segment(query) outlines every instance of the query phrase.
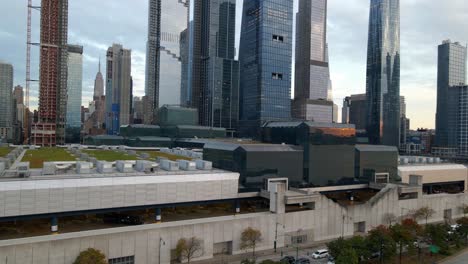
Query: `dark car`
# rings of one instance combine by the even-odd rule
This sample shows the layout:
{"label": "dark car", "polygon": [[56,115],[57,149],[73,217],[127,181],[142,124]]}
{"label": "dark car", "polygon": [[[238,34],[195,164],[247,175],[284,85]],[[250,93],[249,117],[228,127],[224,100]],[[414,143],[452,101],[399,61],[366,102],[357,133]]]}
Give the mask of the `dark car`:
{"label": "dark car", "polygon": [[280,263],[285,264],[294,264],[295,262],[295,258],[291,256],[287,256],[283,257],[280,261]]}
{"label": "dark car", "polygon": [[310,264],[310,260],[306,258],[300,258],[296,260],[295,264]]}
{"label": "dark car", "polygon": [[123,214],[119,214],[115,213],[113,214],[105,214],[103,217],[103,222],[106,223],[116,224],[133,225],[142,225],[143,223],[141,217],[137,216]]}

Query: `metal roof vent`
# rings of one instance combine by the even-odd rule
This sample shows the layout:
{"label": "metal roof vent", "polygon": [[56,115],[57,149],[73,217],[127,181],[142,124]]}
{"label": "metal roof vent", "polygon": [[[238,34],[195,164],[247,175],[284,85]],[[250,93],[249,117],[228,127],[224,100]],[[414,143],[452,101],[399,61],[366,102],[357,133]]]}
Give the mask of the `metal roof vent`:
{"label": "metal roof vent", "polygon": [[91,172],[92,164],[93,163],[87,162],[77,162],[76,166],[77,168],[77,173],[80,174],[89,174]]}
{"label": "metal roof vent", "polygon": [[117,170],[122,173],[128,173],[133,172],[133,164],[125,161],[117,161],[116,164]]}
{"label": "metal roof vent", "polygon": [[112,167],[112,163],[111,163],[104,161],[98,161],[97,164],[97,171],[102,174],[105,173],[112,173],[113,171]]}
{"label": "metal roof vent", "polygon": [[185,160],[178,160],[179,167],[181,170],[188,171],[193,171],[197,169],[196,164],[196,162]]}
{"label": "metal roof vent", "polygon": [[177,162],[171,161],[166,159],[164,160],[160,160],[160,163],[161,169],[168,171],[175,171],[179,170],[179,163]]}
{"label": "metal roof vent", "polygon": [[55,163],[49,162],[44,162],[43,164],[42,175],[55,175],[57,170],[57,167]]}
{"label": "metal roof vent", "polygon": [[17,177],[22,178],[26,178],[30,176],[30,163],[28,162],[19,162],[17,166]]}
{"label": "metal roof vent", "polygon": [[196,168],[200,170],[212,170],[212,162],[203,160],[196,160]]}
{"label": "metal roof vent", "polygon": [[135,169],[140,172],[151,173],[155,171],[159,165],[156,163],[144,160],[137,160],[136,163]]}

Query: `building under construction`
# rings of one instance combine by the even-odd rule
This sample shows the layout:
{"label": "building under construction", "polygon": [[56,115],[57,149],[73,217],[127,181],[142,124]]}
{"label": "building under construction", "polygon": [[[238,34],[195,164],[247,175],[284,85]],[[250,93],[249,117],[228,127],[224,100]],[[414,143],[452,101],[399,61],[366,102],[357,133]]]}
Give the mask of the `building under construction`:
{"label": "building under construction", "polygon": [[65,133],[66,106],[67,98],[67,58],[68,6],[68,0],[41,0],[40,48],[40,68],[39,101],[39,115],[38,122],[33,124],[31,133],[32,135],[31,143],[36,145],[47,146],[51,146],[64,143]]}

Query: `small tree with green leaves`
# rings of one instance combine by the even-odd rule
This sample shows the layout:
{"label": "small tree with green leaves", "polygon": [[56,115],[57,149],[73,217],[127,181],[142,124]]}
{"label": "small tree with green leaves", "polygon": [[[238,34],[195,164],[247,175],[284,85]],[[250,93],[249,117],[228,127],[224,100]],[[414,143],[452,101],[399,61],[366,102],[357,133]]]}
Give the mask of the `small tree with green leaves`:
{"label": "small tree with green leaves", "polygon": [[180,261],[187,260],[187,263],[190,263],[191,260],[196,257],[200,256],[202,252],[202,240],[199,239],[195,237],[192,237],[188,239],[184,238],[179,239],[178,243],[177,244],[175,252],[177,257]]}
{"label": "small tree with green leaves", "polygon": [[468,213],[468,206],[467,204],[463,204],[460,208],[463,213],[464,217],[465,215],[465,218]]}
{"label": "small tree with green leaves", "polygon": [[465,244],[468,244],[468,217],[464,217],[462,218],[457,220],[457,223],[459,226],[456,231],[465,242]]}
{"label": "small tree with green leaves", "polygon": [[430,224],[425,226],[425,233],[426,237],[431,243],[431,244],[436,246],[440,248],[440,252],[443,254],[447,254],[449,249],[449,244],[447,240],[448,236],[447,230],[448,231],[450,227],[445,224]]}
{"label": "small tree with green leaves", "polygon": [[359,262],[359,257],[355,250],[351,247],[346,247],[342,249],[340,253],[335,260],[335,263],[338,264],[358,264]]}
{"label": "small tree with green leaves", "polygon": [[100,251],[96,249],[90,248],[88,248],[88,249],[80,253],[79,255],[73,263],[74,264],[107,264],[108,262],[106,256]]}
{"label": "small tree with green leaves", "polygon": [[396,244],[392,237],[389,228],[382,225],[370,231],[367,238],[369,249],[373,252],[379,252],[379,257],[382,264],[384,260],[392,259],[396,253]]}
{"label": "small tree with green leaves", "polygon": [[252,257],[255,261],[255,251],[257,244],[261,242],[262,240],[262,235],[260,231],[256,229],[249,227],[248,226],[241,234],[241,241],[240,248],[243,250],[247,250],[252,249]]}
{"label": "small tree with green leaves", "polygon": [[402,262],[403,249],[405,246],[412,245],[412,243],[416,238],[411,232],[410,230],[401,224],[396,224],[390,227],[390,229],[391,235],[393,239],[397,244],[399,248],[399,263],[401,264]]}
{"label": "small tree with green leaves", "polygon": [[414,212],[414,218],[418,220],[424,219],[425,221],[425,225],[427,225],[428,221],[428,219],[434,215],[435,213],[436,212],[432,209],[426,206],[426,207],[419,208],[419,209]]}

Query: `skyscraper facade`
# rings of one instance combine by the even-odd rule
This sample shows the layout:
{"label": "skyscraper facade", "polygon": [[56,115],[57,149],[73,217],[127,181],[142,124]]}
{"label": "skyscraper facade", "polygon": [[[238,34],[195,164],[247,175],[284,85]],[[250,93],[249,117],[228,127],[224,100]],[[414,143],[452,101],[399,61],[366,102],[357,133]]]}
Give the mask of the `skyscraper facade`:
{"label": "skyscraper facade", "polygon": [[448,94],[451,86],[456,86],[466,84],[466,72],[467,52],[467,48],[461,45],[457,42],[453,43],[449,40],[445,40],[438,48],[438,69],[437,92],[436,132],[435,145],[439,147],[456,147],[457,143],[456,136],[457,132],[455,127],[450,125],[449,122],[451,115],[457,112],[449,113],[449,101]]}
{"label": "skyscraper facade", "polygon": [[22,86],[18,85],[14,87],[13,95],[16,100],[16,103],[19,104],[24,104],[24,91]]}
{"label": "skyscraper facade", "polygon": [[201,100],[198,106],[199,115],[201,124],[205,126],[222,127],[233,129],[237,128],[238,116],[238,97],[239,91],[238,87],[239,69],[239,65],[238,61],[234,60],[235,54],[236,0],[217,0],[207,1],[197,0],[193,2],[195,6],[201,6],[200,11],[193,19],[191,24],[196,28],[200,23],[202,30],[198,32],[202,35],[191,38],[201,41],[195,46],[200,47],[201,61],[200,68],[200,76],[193,75],[193,78],[200,78],[201,92]]}
{"label": "skyscraper facade", "polygon": [[181,69],[181,76],[180,99],[180,105],[185,107],[191,105],[190,101],[189,90],[189,69],[190,37],[189,30],[191,29],[187,28],[180,33],[180,47]]}
{"label": "skyscraper facade", "polygon": [[327,46],[327,0],[299,0],[299,10],[296,17],[296,43],[295,72],[295,95],[292,112],[294,118],[305,120],[311,120],[319,122],[333,122],[334,106],[331,96],[331,85]]}
{"label": "skyscraper facade", "polygon": [[95,101],[100,99],[103,95],[104,97],[104,81],[103,76],[101,72],[101,61],[99,60],[98,72],[95,79],[94,86],[93,100]]}
{"label": "skyscraper facade", "polygon": [[449,128],[448,139],[448,143],[447,147],[456,148],[457,155],[464,157],[468,157],[468,86],[464,85],[458,86],[452,86],[448,88],[447,95],[447,115],[446,117]]}
{"label": "skyscraper facade", "polygon": [[132,101],[133,97],[132,92],[131,63],[131,50],[122,48],[123,45],[115,44],[107,50],[106,87],[106,129],[108,134],[113,135],[117,135],[121,126],[130,124],[131,117]]}
{"label": "skyscraper facade", "polygon": [[82,90],[83,68],[83,47],[76,45],[68,45],[68,74],[67,91],[68,95],[67,108],[67,115],[66,124],[67,128],[81,128],[81,114],[80,114],[82,102]]}
{"label": "skyscraper facade", "polygon": [[150,100],[148,112],[145,116],[145,123],[149,124],[153,123],[154,114],[157,110],[159,106],[159,87],[160,65],[161,29],[161,14],[162,0],[149,0],[148,29],[148,35],[146,57],[145,94]]}
{"label": "skyscraper facade", "polygon": [[365,130],[367,126],[367,120],[366,109],[367,105],[366,98],[366,94],[356,94],[345,98],[344,100],[342,114],[342,123],[347,124],[354,124],[357,130]]}
{"label": "skyscraper facade", "polygon": [[0,61],[0,139],[7,141],[11,141],[13,138],[13,107],[12,103],[13,101],[12,97],[13,81],[13,65]]}
{"label": "skyscraper facade", "polygon": [[368,50],[367,63],[367,85],[366,89],[367,105],[367,131],[370,143],[375,144],[381,144],[399,147],[400,138],[400,34],[400,0],[371,0],[369,24]]}
{"label": "skyscraper facade", "polygon": [[239,55],[240,65],[240,104],[241,134],[248,136],[258,136],[259,127],[269,121],[280,120],[289,120],[291,116],[291,73],[293,33],[293,0],[253,0],[244,2]]}
{"label": "skyscraper facade", "polygon": [[41,7],[40,40],[40,66],[39,101],[38,122],[33,125],[32,136],[32,143],[38,145],[49,146],[64,143],[65,137],[66,110],[67,98],[67,62],[68,48],[67,44],[68,24],[68,0],[41,0]]}

